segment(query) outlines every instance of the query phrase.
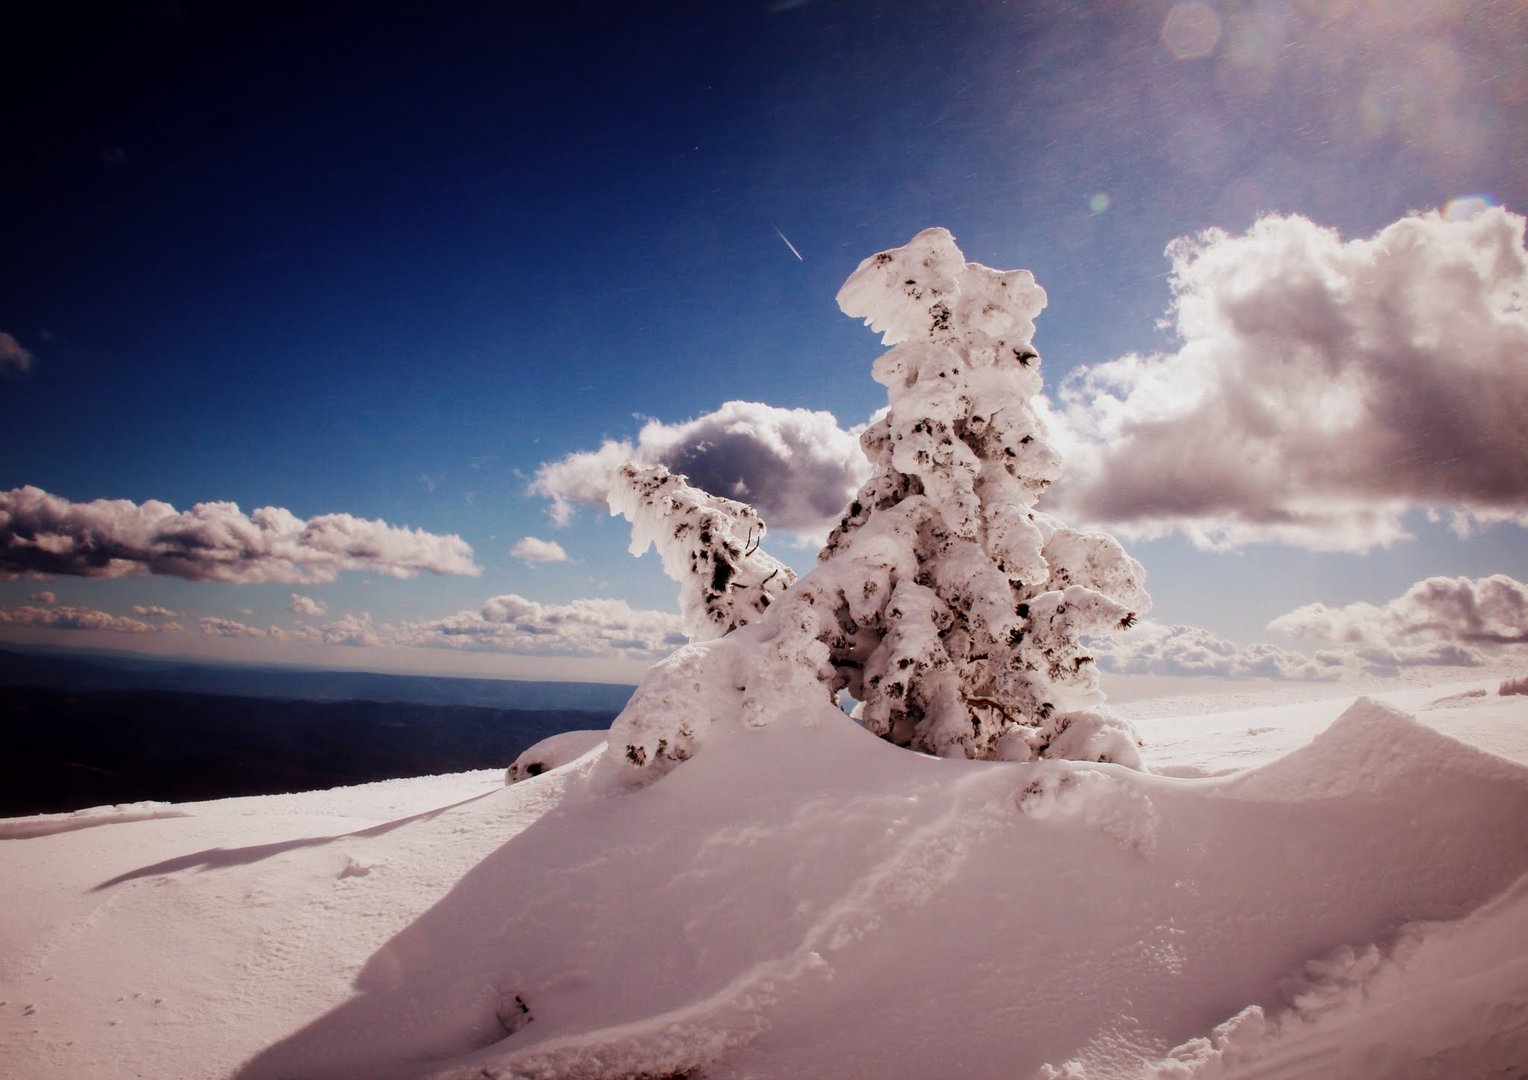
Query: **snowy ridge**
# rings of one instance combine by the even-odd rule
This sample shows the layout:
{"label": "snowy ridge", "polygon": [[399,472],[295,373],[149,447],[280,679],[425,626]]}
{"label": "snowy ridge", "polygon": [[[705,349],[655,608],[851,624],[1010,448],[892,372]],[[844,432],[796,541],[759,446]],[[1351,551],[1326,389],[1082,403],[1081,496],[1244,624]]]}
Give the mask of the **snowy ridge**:
{"label": "snowy ridge", "polygon": [[[299,1061],[312,1077],[435,1075],[425,1063],[467,1055],[437,1073],[445,1077],[947,1075],[953,1053],[960,1075],[1009,1076],[1072,1060],[1090,1076],[1123,1077],[1248,1003],[1275,1005],[1285,979],[1344,944],[1380,942],[1406,921],[1462,913],[1512,884],[1528,867],[1528,773],[1429,732],[1383,706],[1358,704],[1333,731],[1358,779],[1343,790],[1266,792],[1280,766],[1221,781],[1178,781],[1105,765],[1053,762],[1023,766],[946,762],[899,753],[846,724],[717,728],[704,753],[655,785],[622,795],[578,794],[586,758],[559,805],[495,854],[366,967],[359,997],[249,1066],[242,1077],[287,1076]],[[1413,770],[1395,769],[1390,747],[1423,751],[1435,787],[1418,800]],[[500,995],[522,996],[534,1019],[509,1036],[495,1017]],[[1008,1018],[1002,1025],[975,1021],[973,1001]],[[1314,746],[1288,763],[1328,753]],[[1024,930],[1024,912],[1045,927]]]}
{"label": "snowy ridge", "polygon": [[[1528,877],[1523,877],[1500,896],[1459,921],[1408,923],[1389,945],[1344,946],[1325,957],[1312,960],[1280,987],[1287,1006],[1270,1013],[1254,1004],[1213,1030],[1210,1036],[1189,1040],[1152,1065],[1146,1074],[1158,1080],[1270,1080],[1277,1077],[1372,1075],[1403,1079],[1443,1076],[1510,1075],[1528,1058],[1528,956],[1503,949],[1503,943],[1528,941]],[[1084,1080],[1086,1070],[1074,1069],[1068,1075]]]}
{"label": "snowy ridge", "polygon": [[[761,726],[714,724],[704,753],[641,789],[609,788],[599,780],[601,749],[506,789],[495,772],[172,808],[182,815],[0,842],[0,871],[17,884],[0,947],[0,1058],[28,1080],[141,1075],[338,1078],[936,1076],[1220,1077],[1365,1075],[1365,1054],[1389,1053],[1380,1075],[1479,1075],[1522,1059],[1528,952],[1528,769],[1458,743],[1381,704],[1287,706],[1278,724],[1330,729],[1307,748],[1247,773],[1194,781],[1083,762],[990,763],[935,759],[898,750],[827,711]],[[1528,698],[1491,700],[1511,725],[1528,722]],[[1447,1063],[1447,1069],[1406,1073],[1406,1061]]]}

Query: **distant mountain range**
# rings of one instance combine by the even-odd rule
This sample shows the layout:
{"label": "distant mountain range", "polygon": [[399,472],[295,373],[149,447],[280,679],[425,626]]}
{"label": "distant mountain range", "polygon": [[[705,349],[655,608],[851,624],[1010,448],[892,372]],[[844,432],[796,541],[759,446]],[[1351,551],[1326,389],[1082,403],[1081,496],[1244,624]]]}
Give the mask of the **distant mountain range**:
{"label": "distant mountain range", "polygon": [[177,802],[316,789],[410,776],[506,767],[520,752],[544,738],[568,730],[606,728],[634,689],[616,685],[427,677],[167,662],[125,657],[0,651],[0,816],[69,811],[95,805],[148,800]]}
{"label": "distant mountain range", "polygon": [[59,652],[0,648],[0,687],[46,687],[79,691],[110,690],[146,690],[314,701],[364,701],[446,705],[468,705],[506,709],[570,709],[620,712],[635,689],[631,684],[616,684],[425,676],[161,660],[124,654]]}

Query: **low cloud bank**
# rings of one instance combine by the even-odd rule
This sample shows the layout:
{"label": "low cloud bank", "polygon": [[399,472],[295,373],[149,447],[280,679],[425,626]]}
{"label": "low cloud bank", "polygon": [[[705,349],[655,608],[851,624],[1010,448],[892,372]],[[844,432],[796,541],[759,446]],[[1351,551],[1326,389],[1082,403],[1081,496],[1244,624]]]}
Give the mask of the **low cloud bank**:
{"label": "low cloud bank", "polygon": [[662,657],[687,641],[678,613],[636,609],[617,599],[580,599],[564,604],[542,604],[511,593],[489,599],[478,612],[464,611],[442,619],[405,624],[398,632],[398,644],[502,651],[520,654],[639,659]]}
{"label": "low cloud bank", "polygon": [[1355,667],[1345,655],[1332,651],[1311,655],[1264,643],[1243,647],[1201,628],[1145,620],[1129,630],[1089,643],[1101,670],[1123,674],[1241,678],[1259,677],[1292,680],[1335,680],[1355,673]]}
{"label": "low cloud bank", "polygon": [[22,605],[14,608],[0,607],[0,626],[28,627],[61,630],[103,631],[126,634],[143,634],[182,630],[179,624],[152,624],[138,618],[116,615],[98,609],[69,605],[40,606]]}
{"label": "low cloud bank", "polygon": [[398,624],[375,622],[369,613],[348,614],[321,625],[290,628],[244,626],[227,619],[202,619],[203,632],[365,648],[444,648],[526,655],[616,659],[657,660],[687,641],[677,613],[636,609],[616,599],[581,599],[563,604],[543,604],[511,593],[487,599],[478,611],[465,610],[439,619],[406,621]]}
{"label": "low cloud bank", "polygon": [[468,543],[453,534],[444,536],[344,514],[327,514],[304,520],[281,508],[264,507],[246,515],[232,502],[202,503],[183,513],[160,501],[97,500],[78,504],[31,486],[0,492],[0,576],[13,577],[25,574],[111,577],[158,573],[198,581],[307,584],[331,582],[343,571],[370,571],[404,579],[420,573],[474,575],[480,573]]}
{"label": "low cloud bank", "polygon": [[[534,656],[656,661],[688,641],[678,613],[633,608],[621,600],[592,598],[561,604],[543,604],[511,593],[488,599],[478,611],[466,610],[438,619],[378,624],[369,613],[347,613],[320,624],[262,625],[219,615],[199,616],[190,623],[189,632],[201,637],[364,648],[443,648]],[[144,634],[188,633],[188,627],[168,619],[176,614],[161,607],[134,606],[135,618],[74,605],[0,607],[0,627]],[[290,609],[300,617],[314,618],[327,612],[323,605],[295,593]]]}
{"label": "low cloud bank", "polygon": [[714,411],[681,423],[645,422],[635,441],[605,439],[598,450],[574,453],[538,468],[530,490],[552,500],[551,515],[558,524],[567,523],[578,503],[604,507],[616,468],[631,461],[646,465],[661,464],[707,492],[749,503],[758,510],[771,528],[800,533],[823,533],[836,522],[869,470],[855,431],[844,431],[830,412],[781,408],[754,402],[730,401]]}
{"label": "low cloud bank", "polygon": [[1182,343],[1176,352],[1121,358],[1074,371],[1058,388],[1049,427],[1068,464],[1048,507],[1064,517],[1100,522],[1139,537],[1181,532],[1202,548],[1220,549],[1269,540],[1319,550],[1364,551],[1406,537],[1401,517],[1413,507],[1447,507],[1462,532],[1474,521],[1528,521],[1528,264],[1523,217],[1495,207],[1461,222],[1430,213],[1397,221],[1369,239],[1347,241],[1299,216],[1263,218],[1242,236],[1213,229],[1169,245],[1174,297],[1169,319]]}
{"label": "low cloud bank", "polygon": [[1403,669],[1430,666],[1476,667],[1514,660],[1528,661],[1528,585],[1503,574],[1479,579],[1435,577],[1414,584],[1401,596],[1382,605],[1356,603],[1336,608],[1313,602],[1270,621],[1268,630],[1324,643],[1327,647],[1311,654],[1265,643],[1242,647],[1198,627],[1144,621],[1132,629],[1089,644],[1101,669],[1118,673],[1184,676],[1255,677],[1301,680],[1331,680],[1366,675],[1392,675]]}
{"label": "low cloud bank", "polygon": [[1503,574],[1479,579],[1435,577],[1416,583],[1401,596],[1382,605],[1356,603],[1336,608],[1320,603],[1308,604],[1271,621],[1271,630],[1351,648],[1371,668],[1383,669],[1433,664],[1475,667],[1497,658],[1528,653],[1528,585]]}

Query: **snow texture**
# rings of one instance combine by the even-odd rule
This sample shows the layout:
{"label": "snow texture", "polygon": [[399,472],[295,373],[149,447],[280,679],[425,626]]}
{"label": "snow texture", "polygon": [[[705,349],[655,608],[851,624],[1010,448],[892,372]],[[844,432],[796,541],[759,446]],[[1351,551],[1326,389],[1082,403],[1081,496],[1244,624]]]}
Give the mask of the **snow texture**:
{"label": "snow texture", "polygon": [[[1487,738],[1517,737],[1528,722],[1528,698],[1466,695],[1487,683],[1415,688],[1374,701],[1330,700],[1155,721],[1160,730],[1196,733],[1166,756],[1153,738],[1154,768],[1200,763],[1218,779],[1179,779],[1106,765],[1049,760],[1005,766],[904,754],[822,706],[762,726],[716,725],[704,752],[657,784],[613,792],[600,782],[600,749],[509,788],[488,771],[303,794],[174,806],[146,805],[6,822],[0,864],[9,891],[0,933],[0,1057],[8,1074],[33,1080],[134,1078],[368,1080],[701,1076],[721,1080],[815,1077],[1127,1078],[1512,1076],[1528,1055],[1528,769],[1440,734],[1465,729],[1468,711],[1494,717]],[[1447,698],[1471,702],[1407,715],[1393,708]]]}
{"label": "snow texture", "polygon": [[579,730],[559,733],[538,742],[521,753],[506,771],[505,784],[512,784],[536,777],[580,759],[589,752],[606,744],[607,732],[603,730],[595,731]]}

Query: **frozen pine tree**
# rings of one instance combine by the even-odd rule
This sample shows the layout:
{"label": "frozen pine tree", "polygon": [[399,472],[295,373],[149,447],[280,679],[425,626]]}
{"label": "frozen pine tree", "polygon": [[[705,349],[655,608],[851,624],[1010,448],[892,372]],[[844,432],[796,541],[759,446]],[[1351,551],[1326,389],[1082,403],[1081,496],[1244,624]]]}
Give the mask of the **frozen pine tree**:
{"label": "frozen pine tree", "polygon": [[1038,497],[1059,473],[1061,464],[1030,402],[1042,388],[1032,323],[1046,296],[1028,271],[1002,272],[965,260],[947,230],[931,228],[902,248],[865,259],[838,294],[841,309],[866,321],[893,348],[876,361],[872,375],[888,389],[888,411],[860,440],[874,470],[819,556],[821,570],[833,569],[840,596],[830,648],[837,677],[860,702],[865,727],[898,744],[945,756],[1016,759],[1057,756],[1135,763],[1138,759],[1129,726],[1103,709],[1096,669],[1081,637],[1127,626],[1149,606],[1142,568],[1108,535],[1075,531],[1033,508]]}
{"label": "frozen pine tree", "polygon": [[[612,728],[607,766],[626,781],[656,776],[696,752],[711,724],[732,716],[753,727],[824,705],[845,688],[856,700],[864,727],[896,744],[936,755],[1011,760],[1058,757],[1139,765],[1133,730],[1106,709],[1083,637],[1126,627],[1149,606],[1142,568],[1108,535],[1075,530],[1034,509],[1038,497],[1059,473],[1060,462],[1031,403],[1042,387],[1031,335],[1046,296],[1027,271],[999,271],[966,261],[947,230],[932,229],[863,262],[838,293],[840,307],[880,331],[891,349],[876,361],[872,374],[888,391],[888,410],[860,439],[873,471],[819,554],[818,567],[783,592],[753,622],[722,638],[688,646],[652,669]],[[673,527],[711,503],[693,489],[669,488],[661,475],[632,470],[611,505],[636,521],[635,551],[657,540],[670,575],[686,581],[686,623],[719,633],[741,621],[716,609],[694,534]],[[737,523],[751,521],[740,504],[715,499]],[[752,526],[731,525],[727,536],[748,538]],[[694,502],[664,500],[680,489]]]}
{"label": "frozen pine tree", "polygon": [[721,637],[741,625],[756,621],[773,600],[796,580],[793,570],[759,549],[766,527],[756,510],[742,503],[703,492],[661,465],[628,464],[618,469],[608,497],[611,512],[623,515],[632,523],[631,553],[641,555],[651,545],[657,549],[667,574],[680,584],[680,602],[685,631],[693,642]]}

